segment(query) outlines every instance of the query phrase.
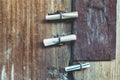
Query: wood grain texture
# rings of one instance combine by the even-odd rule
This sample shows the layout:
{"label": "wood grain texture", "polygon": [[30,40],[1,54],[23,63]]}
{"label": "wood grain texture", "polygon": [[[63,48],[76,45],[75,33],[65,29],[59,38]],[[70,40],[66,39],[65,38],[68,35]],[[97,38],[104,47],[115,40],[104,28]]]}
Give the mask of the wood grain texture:
{"label": "wood grain texture", "polygon": [[[66,8],[70,9],[71,4],[69,0],[0,0],[0,16],[1,14],[0,18],[0,51],[0,80],[58,80],[58,78],[54,78],[49,74],[50,70],[58,69],[57,70],[62,73],[62,68],[63,68],[69,64],[71,50],[70,48],[70,44],[61,46],[50,47],[48,48],[43,47],[42,40],[45,38],[50,38],[56,35],[56,34],[60,34],[67,33],[71,31],[71,27],[69,23],[62,23],[64,22],[58,23],[50,23],[44,22],[44,20],[45,14],[54,12],[58,9],[62,9]],[[120,31],[120,27],[119,29],[120,23],[120,14],[119,16],[120,8],[120,0],[118,0],[118,6],[117,27],[117,51],[116,49],[117,55],[116,60],[115,60],[111,62],[89,62],[91,63],[91,67],[85,70],[81,71],[73,72],[75,78],[71,80],[120,80],[120,51],[120,37],[119,39]],[[56,6],[56,2],[57,2],[60,1],[59,6]]]}
{"label": "wood grain texture", "polygon": [[71,2],[68,0],[63,1],[63,0],[14,0],[0,0],[0,80],[58,80],[59,77],[51,77],[51,75],[48,71],[56,69],[59,73],[64,73],[60,71],[66,66],[68,66],[70,57],[71,50],[70,44],[61,46],[58,46],[46,48],[44,47],[42,42],[44,38],[49,38],[53,37],[57,35],[62,35],[60,34],[71,32],[71,25],[68,23],[62,23],[64,22],[56,23],[49,23],[44,20],[46,14],[54,12],[59,9],[61,10],[67,8],[70,12],[71,8]]}
{"label": "wood grain texture", "polygon": [[74,0],[74,3],[73,3],[75,10],[77,10],[79,12],[79,16],[77,20],[74,22],[73,26],[75,30],[73,31],[77,34],[77,38],[78,38],[75,44],[75,46],[73,46],[74,50],[73,52],[74,54],[74,60],[110,60],[115,59],[116,47],[116,13],[116,0]]}

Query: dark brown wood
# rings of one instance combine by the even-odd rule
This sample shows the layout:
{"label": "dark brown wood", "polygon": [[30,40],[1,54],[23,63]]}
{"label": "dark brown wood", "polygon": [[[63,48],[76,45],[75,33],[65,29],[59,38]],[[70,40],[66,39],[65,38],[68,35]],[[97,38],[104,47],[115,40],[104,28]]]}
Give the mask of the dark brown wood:
{"label": "dark brown wood", "polygon": [[110,60],[115,59],[115,54],[116,50],[115,46],[116,42],[116,0],[74,0],[73,3],[73,8],[79,12],[79,18],[75,21],[73,25],[74,31],[77,35],[77,39],[78,38],[74,46],[73,45],[74,60]]}

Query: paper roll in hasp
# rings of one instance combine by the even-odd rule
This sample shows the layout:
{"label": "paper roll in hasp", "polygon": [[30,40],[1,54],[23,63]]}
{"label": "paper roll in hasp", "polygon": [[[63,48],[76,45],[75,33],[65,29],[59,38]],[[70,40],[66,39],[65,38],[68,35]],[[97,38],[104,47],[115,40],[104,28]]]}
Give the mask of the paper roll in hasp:
{"label": "paper roll in hasp", "polygon": [[77,18],[78,16],[78,12],[76,11],[74,12],[70,12],[62,13],[58,14],[46,15],[46,20],[53,20],[66,19]]}
{"label": "paper roll in hasp", "polygon": [[65,68],[65,70],[66,72],[78,70],[83,69],[90,67],[90,64],[88,63],[84,63],[86,64],[82,64],[70,66]]}
{"label": "paper roll in hasp", "polygon": [[61,43],[72,41],[75,41],[77,38],[75,34],[73,34],[71,35],[63,36],[54,38],[46,39],[43,40],[44,46],[50,46],[55,45]]}

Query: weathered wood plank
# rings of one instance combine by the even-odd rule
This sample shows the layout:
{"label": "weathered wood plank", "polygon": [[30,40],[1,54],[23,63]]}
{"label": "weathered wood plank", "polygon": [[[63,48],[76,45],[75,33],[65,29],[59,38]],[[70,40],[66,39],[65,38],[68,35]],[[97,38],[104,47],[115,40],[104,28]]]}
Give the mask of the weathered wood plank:
{"label": "weathered wood plank", "polygon": [[[45,38],[50,38],[57,34],[67,33],[71,31],[71,27],[69,23],[48,23],[44,21],[45,14],[54,12],[58,9],[70,8],[71,5],[69,0],[60,0],[59,6],[55,6],[57,1],[59,0],[8,0],[0,0],[0,11],[0,15],[2,15],[2,19],[0,16],[0,21],[2,21],[2,23],[0,23],[0,80],[30,80],[28,79],[35,80],[58,80],[58,78],[51,78],[50,74],[48,73],[50,69],[54,68],[58,70],[62,73],[62,68],[63,68],[69,64],[71,50],[70,48],[70,44],[61,46],[58,46],[46,48],[43,46],[42,41]],[[119,36],[120,28],[119,29],[120,23],[120,19],[119,21],[120,16],[118,14],[117,19],[118,17],[117,26],[118,37],[117,42],[117,57],[115,61],[109,62],[91,62],[91,68],[87,69],[88,70],[74,72],[74,78],[77,80],[119,80],[120,78],[120,57],[119,53],[120,47],[119,41],[120,42]],[[118,5],[120,2],[120,0],[118,0]],[[120,4],[119,7],[120,9]]]}
{"label": "weathered wood plank", "polygon": [[53,37],[57,35],[62,35],[60,34],[71,32],[71,27],[70,23],[62,23],[64,22],[57,23],[49,23],[44,20],[46,14],[54,12],[57,10],[61,10],[67,8],[70,12],[71,6],[71,2],[70,1],[56,0],[10,0],[0,0],[0,49],[0,57],[1,63],[0,67],[1,75],[1,80],[50,80],[56,80],[60,77],[54,78],[56,77],[51,77],[49,73],[50,69],[54,69],[58,70],[58,72],[62,73],[64,72],[59,72],[66,66],[68,66],[70,57],[71,50],[70,44],[61,46],[58,46],[46,48],[44,47],[42,42],[44,38],[48,38]]}
{"label": "weathered wood plank", "polygon": [[[3,56],[4,58],[3,50],[3,46],[2,48],[3,44],[3,34],[1,33],[3,33],[2,20],[2,0],[0,0],[0,70],[2,73],[4,63],[4,59]],[[2,74],[1,72],[0,76],[2,76]]]}
{"label": "weathered wood plank", "polygon": [[[49,73],[51,69],[57,69],[58,71],[60,70],[69,64],[68,62],[69,62],[70,49],[71,48],[66,45],[61,46],[57,46],[45,48],[42,43],[43,39],[53,37],[57,35],[57,34],[59,35],[63,33],[70,32],[71,27],[70,24],[66,24],[59,22],[61,23],[49,23],[45,21],[44,22],[45,16],[46,14],[55,12],[58,9],[66,8],[70,8],[70,5],[62,5],[61,1],[62,2],[65,4],[70,4],[70,2],[68,0],[67,3],[66,3],[61,0],[57,1],[58,0],[50,0],[52,1],[47,0],[43,1],[44,0],[36,0],[36,2],[33,1],[31,4],[32,4],[33,8],[31,8],[33,13],[32,16],[32,20],[31,25],[35,27],[31,27],[31,31],[32,47],[32,62],[33,68],[32,66],[33,76],[33,80],[39,79],[46,80],[56,80],[59,78],[55,77],[50,77],[53,76]],[[66,27],[67,25],[67,29]],[[56,5],[57,4],[59,5]]]}
{"label": "weathered wood plank", "polygon": [[75,33],[76,33],[78,38],[75,44],[73,54],[74,52],[74,60],[110,60],[115,59],[116,37],[116,0],[74,0],[75,11],[76,10],[78,10],[79,14],[79,18],[77,19],[73,25],[74,25]]}

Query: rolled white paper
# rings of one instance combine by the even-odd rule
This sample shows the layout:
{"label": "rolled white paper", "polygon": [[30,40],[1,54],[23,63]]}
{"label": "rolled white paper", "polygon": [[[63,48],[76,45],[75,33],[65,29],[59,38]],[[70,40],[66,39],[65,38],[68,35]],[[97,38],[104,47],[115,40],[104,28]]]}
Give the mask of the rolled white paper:
{"label": "rolled white paper", "polygon": [[[78,70],[82,68],[82,69],[90,67],[90,64],[88,63],[84,63],[86,64],[77,65],[66,67],[65,70],[67,72],[71,71]],[[81,66],[82,66],[82,67],[81,68]]]}
{"label": "rolled white paper", "polygon": [[[75,12],[63,13],[61,15],[62,15],[61,18],[64,19],[77,18],[78,16],[78,12],[77,11]],[[54,14],[52,15],[46,15],[46,20],[56,20],[60,19],[60,15],[61,14]]]}
{"label": "rolled white paper", "polygon": [[[51,38],[49,39],[45,39],[43,40],[44,46],[51,46],[59,43],[59,38]],[[60,37],[61,44],[62,43],[76,40],[77,39],[75,34],[71,34],[73,35],[69,35]]]}

